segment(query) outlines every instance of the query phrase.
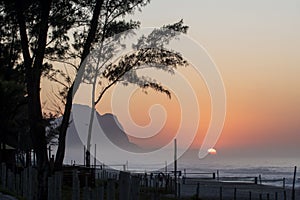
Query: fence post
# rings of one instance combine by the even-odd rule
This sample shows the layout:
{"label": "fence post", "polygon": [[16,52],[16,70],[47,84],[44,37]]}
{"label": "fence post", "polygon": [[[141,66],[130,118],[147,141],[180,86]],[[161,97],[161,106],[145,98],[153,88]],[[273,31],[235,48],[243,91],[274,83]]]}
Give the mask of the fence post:
{"label": "fence post", "polygon": [[[0,169],[0,187],[2,184],[2,164],[1,162]],[[1,143],[0,146],[1,148]]]}
{"label": "fence post", "polygon": [[144,178],[144,182],[143,186],[146,187],[148,187],[148,177],[146,172],[145,171]]}
{"label": "fence post", "polygon": [[93,200],[98,200],[99,199],[97,191],[98,191],[97,187],[96,187],[92,189],[91,188],[90,194],[91,192],[90,197],[90,199]]}
{"label": "fence post", "polygon": [[140,178],[136,176],[132,176],[131,179],[131,187],[129,188],[131,188],[130,192],[131,190],[130,199],[133,200],[138,200],[139,198],[140,181]]}
{"label": "fence post", "polygon": [[153,182],[155,190],[153,191],[155,191],[155,195],[153,196],[155,196],[155,200],[158,199],[159,194],[158,189],[158,183],[157,178],[154,178],[154,182]]}
{"label": "fence post", "polygon": [[21,182],[22,186],[22,196],[26,198],[28,197],[28,172],[26,167],[22,172],[21,174],[21,178],[22,184]]}
{"label": "fence post", "polygon": [[4,189],[6,188],[6,174],[7,176],[6,171],[6,165],[7,164],[3,163],[1,165],[1,184]]}
{"label": "fence post", "polygon": [[200,187],[200,183],[198,181],[196,191],[196,199],[200,198],[199,197]]}
{"label": "fence post", "polygon": [[31,167],[32,173],[32,183],[33,189],[32,187],[33,191],[32,192],[34,196],[33,199],[37,199],[38,189],[38,172],[36,168]]}
{"label": "fence post", "polygon": [[52,200],[56,199],[54,197],[55,192],[54,189],[55,185],[54,184],[53,177],[49,176],[51,177],[48,177],[48,200]]}
{"label": "fence post", "polygon": [[170,187],[169,186],[170,182],[169,178],[170,179],[169,175],[170,174],[166,175],[165,180],[165,191],[168,191]]}
{"label": "fence post", "polygon": [[12,173],[10,169],[8,169],[7,172],[7,178],[8,176],[7,181],[7,189],[11,191],[14,191],[15,187],[14,188],[15,182],[15,177],[13,171]]}
{"label": "fence post", "polygon": [[119,178],[119,183],[120,191],[119,200],[129,200],[130,188],[130,173],[126,172],[120,171]]}
{"label": "fence post", "polygon": [[171,191],[173,192],[174,190],[173,185],[173,181],[171,176],[169,176],[169,183],[168,181],[170,190]]}
{"label": "fence post", "polygon": [[32,166],[30,166],[27,168],[28,172],[28,194],[27,192],[28,196],[27,198],[30,200],[33,199],[33,186],[34,188],[33,183],[33,173]]}
{"label": "fence post", "polygon": [[23,185],[23,195],[26,199],[30,200],[32,199],[36,199],[37,197],[38,181],[38,177],[37,170],[31,166],[29,166],[29,167],[25,169],[23,173],[24,173]]}
{"label": "fence post", "polygon": [[101,185],[99,186],[98,187],[98,196],[99,194],[98,199],[100,200],[104,200],[104,187],[105,186]]}
{"label": "fence post", "polygon": [[181,196],[181,184],[179,182],[177,187],[178,193],[178,197],[180,200]]}
{"label": "fence post", "polygon": [[55,172],[54,179],[55,183],[54,181],[55,185],[55,200],[61,200],[62,188],[62,173],[60,170],[59,172]]}
{"label": "fence post", "polygon": [[74,171],[73,169],[72,178],[72,200],[79,200],[80,198],[80,182],[78,177],[78,173],[76,169]]}
{"label": "fence post", "polygon": [[253,199],[252,198],[252,194],[250,190],[249,192],[249,200]]}
{"label": "fence post", "polygon": [[90,196],[89,187],[88,186],[84,186],[83,191],[83,199],[86,200],[90,200]]}
{"label": "fence post", "polygon": [[222,195],[223,197],[222,191],[222,187],[221,185],[220,189],[219,193],[220,191],[220,200],[224,199],[223,198]]}
{"label": "fence post", "polygon": [[234,200],[238,199],[237,198],[237,188],[234,188]]}
{"label": "fence post", "polygon": [[115,200],[115,181],[111,179],[109,179],[107,183],[107,199],[111,200]]}
{"label": "fence post", "polygon": [[20,197],[21,193],[21,175],[20,174],[16,174],[16,184],[15,188],[16,186],[16,191],[17,195],[19,195]]}

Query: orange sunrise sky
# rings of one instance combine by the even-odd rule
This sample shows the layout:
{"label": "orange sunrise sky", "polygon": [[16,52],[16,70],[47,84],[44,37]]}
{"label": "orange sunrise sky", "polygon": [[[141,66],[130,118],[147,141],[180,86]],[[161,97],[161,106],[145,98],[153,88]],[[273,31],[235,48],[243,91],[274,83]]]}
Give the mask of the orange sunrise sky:
{"label": "orange sunrise sky", "polygon": [[[300,154],[300,56],[299,52],[300,42],[300,0],[254,0],[250,1],[242,0],[228,0],[224,1],[214,0],[152,0],[150,4],[142,9],[142,13],[137,13],[127,18],[141,21],[143,27],[159,27],[164,24],[172,23],[183,19],[185,24],[189,25],[188,36],[203,46],[207,51],[218,68],[226,89],[227,107],[226,117],[222,133],[215,147],[219,154],[242,155],[271,155],[294,156]],[[131,100],[130,109],[133,120],[140,126],[144,126],[151,122],[148,113],[149,108],[155,104],[161,104],[165,108],[167,115],[166,123],[159,135],[146,140],[130,139],[140,145],[157,147],[166,144],[179,127],[181,111],[176,95],[169,99],[163,94],[159,94],[149,90],[147,95],[139,90],[134,93]],[[193,88],[196,92],[199,103],[200,119],[197,135],[191,148],[200,148],[207,130],[211,115],[210,96],[203,79],[193,73],[190,67],[181,70],[188,78]],[[110,103],[110,91],[96,108],[101,114],[111,112]],[[126,131],[130,131],[125,122],[121,122]]]}

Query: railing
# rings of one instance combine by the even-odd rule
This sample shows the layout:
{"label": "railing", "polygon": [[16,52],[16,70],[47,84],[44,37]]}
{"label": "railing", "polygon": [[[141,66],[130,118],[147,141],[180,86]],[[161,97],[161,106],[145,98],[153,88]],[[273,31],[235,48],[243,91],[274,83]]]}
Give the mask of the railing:
{"label": "railing", "polygon": [[[211,195],[219,195],[220,199],[224,197],[234,199],[244,198],[249,199],[255,195],[259,195],[263,198],[268,197],[271,199],[285,199],[289,198],[289,194],[290,189],[285,187],[286,183],[286,179],[263,179],[261,175],[257,177],[250,176],[238,177],[219,177],[219,172],[193,172],[189,173],[185,170],[176,172],[177,176],[176,183],[175,180],[174,171],[170,171],[162,172],[158,171],[152,172],[133,172],[119,171],[111,169],[107,166],[99,165],[93,168],[88,168],[84,166],[79,166],[69,165],[64,167],[63,172],[57,172],[48,177],[48,200],[54,200],[61,199],[62,195],[62,186],[71,188],[72,200],[87,199],[104,199],[105,195],[109,199],[127,199],[122,197],[131,197],[128,199],[136,199],[140,195],[159,195],[162,193],[174,194],[176,190],[178,197],[185,192],[187,187],[192,188],[189,193],[190,196],[194,195],[201,196],[205,190],[210,191]],[[0,187],[11,191],[29,200],[35,198],[37,190],[37,171],[34,167],[30,167],[20,170],[12,172],[3,162],[0,166]],[[283,188],[264,186],[263,183],[279,182],[282,181]],[[242,182],[246,184],[238,184]],[[256,191],[259,187],[259,192]]]}
{"label": "railing", "polygon": [[[63,195],[62,188],[70,188],[68,193],[71,193],[72,200],[87,199],[91,200],[98,199],[105,199],[109,200],[116,199],[122,200],[137,199],[141,194],[148,197],[147,195],[160,195],[161,192],[166,193],[173,193],[175,184],[174,179],[170,174],[156,173],[148,173],[138,174],[102,168],[88,168],[84,166],[80,166],[68,165],[69,166],[64,166],[63,171],[52,174],[48,177],[48,200],[55,200],[62,199]],[[10,191],[19,196],[26,198],[27,200],[36,199],[38,185],[36,168],[32,167],[24,168],[18,172],[14,172],[7,167],[3,162],[0,167],[0,188]]]}

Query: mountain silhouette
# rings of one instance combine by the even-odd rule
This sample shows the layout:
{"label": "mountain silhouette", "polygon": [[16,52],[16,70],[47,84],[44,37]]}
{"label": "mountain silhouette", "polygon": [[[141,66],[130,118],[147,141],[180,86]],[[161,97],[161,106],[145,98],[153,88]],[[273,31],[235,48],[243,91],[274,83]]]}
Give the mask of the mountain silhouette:
{"label": "mountain silhouette", "polygon": [[[87,138],[88,134],[87,133],[89,118],[91,112],[91,108],[85,105],[73,104],[72,111],[76,110],[76,113],[80,113],[73,116],[73,112],[70,118],[70,122],[69,127],[67,132],[66,143],[65,163],[71,160],[77,160],[77,163],[83,161],[84,153],[84,145],[86,146],[85,142],[80,139]],[[122,126],[115,115],[109,113],[107,114],[101,115],[97,112],[95,112],[95,116],[94,121],[100,125],[107,138],[115,145],[124,150],[134,152],[143,152],[143,149],[138,146],[130,141]],[[74,117],[86,127],[84,131],[80,133],[81,135],[79,136],[80,128],[77,127],[77,124],[75,125]],[[53,124],[53,126],[57,126],[62,122],[62,117],[58,117]],[[96,141],[92,140],[92,144],[97,144],[97,148],[101,148],[101,141]],[[94,150],[94,147],[91,148],[91,154]]]}

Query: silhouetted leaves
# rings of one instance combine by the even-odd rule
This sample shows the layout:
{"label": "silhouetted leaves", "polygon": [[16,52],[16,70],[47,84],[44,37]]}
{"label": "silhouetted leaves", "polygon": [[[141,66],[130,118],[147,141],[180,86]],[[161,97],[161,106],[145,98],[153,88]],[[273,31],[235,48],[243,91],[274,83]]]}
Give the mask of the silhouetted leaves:
{"label": "silhouetted leaves", "polygon": [[[121,18],[136,11],[140,11],[142,7],[148,4],[150,0],[71,0],[45,0],[41,1],[35,0],[16,0],[12,1],[0,1],[0,49],[1,95],[6,96],[2,100],[2,105],[18,104],[28,98],[33,110],[24,109],[20,111],[24,114],[30,111],[31,115],[30,125],[34,145],[37,151],[45,151],[46,145],[43,129],[48,124],[41,119],[43,114],[40,99],[40,78],[43,76],[60,85],[60,91],[54,96],[61,99],[61,102],[67,104],[63,114],[67,117],[63,120],[59,135],[63,146],[68,125],[72,102],[72,92],[74,81],[81,64],[91,50],[99,48],[104,40],[110,37],[115,37],[116,42],[111,45],[102,46],[101,58],[106,61],[113,55],[116,49],[123,49],[123,44],[119,43],[118,34],[124,31],[138,28],[141,23],[130,20],[125,20]],[[154,30],[150,35],[141,37],[139,41],[133,46],[134,52],[102,66],[100,74],[99,68],[88,66],[84,79],[91,80],[96,76],[103,78],[97,81],[103,89],[95,101],[99,102],[104,93],[115,83],[120,82],[125,85],[135,84],[144,90],[150,88],[163,93],[170,97],[170,91],[152,77],[139,76],[137,71],[148,67],[173,74],[178,66],[185,66],[187,63],[180,54],[164,47],[181,32],[185,34],[188,28],[182,20],[174,24],[165,26],[161,29]],[[64,153],[64,146],[56,152],[57,165],[62,164]],[[20,108],[3,106],[3,113],[15,113],[10,108],[17,110]],[[51,130],[52,134],[46,135],[47,142],[57,134],[57,130]],[[46,157],[40,157],[40,167],[46,167]],[[47,118],[57,116],[57,112],[47,113]],[[10,118],[8,124],[15,123],[17,118]],[[97,58],[90,58],[93,66],[97,62]],[[96,5],[100,10],[99,15],[95,15]],[[44,152],[38,155],[45,156]],[[96,16],[96,20],[91,20]]]}

